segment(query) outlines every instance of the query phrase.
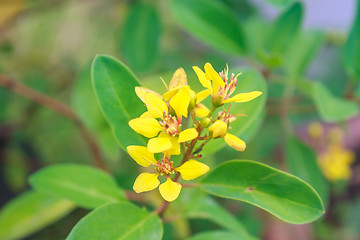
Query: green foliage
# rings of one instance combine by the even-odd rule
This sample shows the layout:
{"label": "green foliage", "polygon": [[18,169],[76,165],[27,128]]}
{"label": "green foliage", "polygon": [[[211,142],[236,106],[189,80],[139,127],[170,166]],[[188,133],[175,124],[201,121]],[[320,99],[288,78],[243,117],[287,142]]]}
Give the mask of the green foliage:
{"label": "green foliage", "polygon": [[182,201],[176,206],[183,209],[182,211],[186,217],[190,218],[199,219],[205,219],[210,220],[216,223],[226,229],[234,233],[242,239],[245,240],[255,240],[256,238],[252,237],[246,230],[244,226],[237,219],[218,204],[214,199],[207,196],[202,193],[196,193],[192,191],[190,196],[192,201],[186,202]]}
{"label": "green foliage", "polygon": [[325,205],[328,200],[329,188],[328,184],[323,175],[318,165],[317,166],[316,156],[312,149],[304,143],[299,139],[294,136],[289,136],[286,142],[285,153],[286,151],[286,159],[290,172],[296,176],[309,183],[318,193]]}
{"label": "green foliage", "polygon": [[266,1],[276,6],[284,6],[294,2],[296,0],[268,0]]}
{"label": "green foliage", "polygon": [[153,65],[158,55],[158,48],[161,32],[160,20],[156,9],[151,4],[137,3],[132,5],[129,15],[126,20],[125,25],[123,28],[122,35],[121,50],[130,66],[138,71],[146,71]]}
{"label": "green foliage", "polygon": [[246,44],[243,31],[239,21],[231,10],[219,0],[172,0],[171,10],[178,22],[182,27],[201,40],[213,47],[222,51],[232,54],[242,54],[246,49]]}
{"label": "green foliage", "polygon": [[71,202],[67,200],[49,196],[33,191],[29,191],[20,195],[9,202],[0,210],[0,239],[5,240],[10,240],[21,239],[55,222],[65,216],[74,209],[75,205]]}
{"label": "green foliage", "polygon": [[[260,125],[264,112],[264,107],[266,102],[267,94],[267,86],[265,81],[261,74],[257,71],[253,69],[243,69],[243,73],[238,78],[238,83],[234,94],[245,92],[256,91],[254,90],[262,91],[262,95],[256,99],[246,103],[233,103],[231,107],[232,114],[245,114],[248,116],[243,116],[237,117],[236,121],[232,122],[232,129],[229,130],[230,133],[239,136],[241,139],[244,135],[248,141],[252,136],[249,134],[243,134],[246,132],[252,133],[253,136]],[[203,150],[204,154],[209,154],[214,153],[226,145],[225,144],[223,139],[214,139],[205,146]],[[233,70],[236,72],[241,70]]]}
{"label": "green foliage", "polygon": [[135,92],[135,87],[140,85],[134,74],[121,62],[111,57],[98,55],[94,60],[92,67],[92,79],[94,88],[102,110],[111,127],[118,142],[123,149],[130,145],[142,145],[145,143],[144,139],[131,129],[128,124],[129,120],[136,117],[139,117],[145,110],[144,106],[136,95]]}
{"label": "green foliage", "polygon": [[191,237],[186,240],[217,240],[221,239],[232,240],[241,240],[245,238],[242,238],[233,233],[224,231],[208,231],[210,232],[205,232],[197,234],[192,237]]}
{"label": "green foliage", "polygon": [[355,19],[352,27],[349,34],[346,44],[344,48],[344,63],[347,70],[349,74],[352,78],[356,79],[360,77],[360,1],[358,0],[357,3],[357,7]]}
{"label": "green foliage", "polygon": [[123,191],[117,187],[116,183],[113,178],[101,170],[96,169],[96,168],[84,165],[68,164],[62,164],[60,165],[54,165],[41,169],[30,177],[30,183],[36,190],[55,196],[65,198],[74,202],[79,206],[86,208],[94,208],[102,205],[106,203],[122,201],[125,200]]}
{"label": "green foliage", "polygon": [[150,213],[143,209],[141,209],[130,203],[123,202],[121,203],[108,204],[96,209],[80,220],[72,230],[70,234],[67,238],[67,240],[89,240],[110,239],[137,240],[143,239],[150,240],[158,240],[162,239],[163,229],[161,221],[157,215],[153,213]]}
{"label": "green foliage", "polygon": [[323,120],[331,122],[342,121],[354,116],[358,113],[358,108],[356,104],[347,100],[334,96],[324,85],[319,82],[313,83],[312,93],[314,101],[319,113]]}
{"label": "green foliage", "polygon": [[222,197],[244,201],[259,207],[271,213],[281,219],[287,222],[297,224],[307,223],[315,220],[324,213],[324,207],[319,196],[312,187],[298,178],[286,173],[267,166],[263,164],[245,160],[236,160],[234,161],[229,161],[218,166],[202,180],[201,187],[206,191],[212,194]]}

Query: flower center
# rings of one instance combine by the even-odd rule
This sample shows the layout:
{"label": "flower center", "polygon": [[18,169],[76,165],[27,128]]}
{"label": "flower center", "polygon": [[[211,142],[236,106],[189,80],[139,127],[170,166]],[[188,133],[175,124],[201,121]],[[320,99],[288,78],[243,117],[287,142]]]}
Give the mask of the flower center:
{"label": "flower center", "polygon": [[162,121],[159,122],[162,127],[163,125],[165,132],[172,136],[173,136],[179,133],[182,130],[180,129],[181,125],[177,120],[176,117],[173,116],[169,114],[166,115],[164,112],[164,117]]}
{"label": "flower center", "polygon": [[174,171],[173,162],[169,160],[171,159],[169,158],[163,158],[157,165],[157,169],[159,173],[162,173],[168,175],[173,173]]}

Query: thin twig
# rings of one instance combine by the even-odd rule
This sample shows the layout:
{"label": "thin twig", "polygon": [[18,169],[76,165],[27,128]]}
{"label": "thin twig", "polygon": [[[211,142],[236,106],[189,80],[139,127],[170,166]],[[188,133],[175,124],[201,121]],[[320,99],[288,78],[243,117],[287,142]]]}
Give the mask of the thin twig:
{"label": "thin twig", "polygon": [[93,136],[73,110],[64,104],[47,96],[32,89],[8,77],[0,75],[0,86],[1,86],[13,92],[37,103],[44,106],[49,108],[73,121],[78,128],[81,133],[93,156],[96,164],[100,168],[106,171],[108,171],[103,158],[99,147]]}
{"label": "thin twig", "polygon": [[167,208],[169,204],[169,202],[165,200],[164,201],[154,212],[155,213],[159,215],[159,216],[163,216],[162,215],[165,211]]}

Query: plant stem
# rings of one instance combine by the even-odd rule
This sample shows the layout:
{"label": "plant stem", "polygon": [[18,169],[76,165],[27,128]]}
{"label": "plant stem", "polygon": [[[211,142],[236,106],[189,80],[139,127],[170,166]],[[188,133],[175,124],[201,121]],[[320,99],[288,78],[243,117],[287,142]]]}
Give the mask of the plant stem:
{"label": "plant stem", "polygon": [[64,104],[47,96],[28,87],[8,77],[0,75],[0,86],[1,86],[15,93],[35,102],[48,108],[64,116],[73,121],[79,130],[89,149],[93,156],[96,165],[103,170],[108,171],[103,158],[99,147],[97,143],[91,133],[80,119],[75,113],[74,111]]}

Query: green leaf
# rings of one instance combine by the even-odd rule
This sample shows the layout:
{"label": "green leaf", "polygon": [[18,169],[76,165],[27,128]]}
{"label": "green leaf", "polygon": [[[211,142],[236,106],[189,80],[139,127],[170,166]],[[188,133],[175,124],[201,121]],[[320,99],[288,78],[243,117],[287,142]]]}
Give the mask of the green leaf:
{"label": "green leaf", "polygon": [[199,233],[189,238],[186,239],[189,240],[217,240],[221,239],[232,240],[243,240],[245,239],[233,233],[224,231],[207,231],[209,232],[205,232]]}
{"label": "green leaf", "polygon": [[32,187],[33,187],[37,190],[56,196],[65,198],[72,201],[78,205],[85,208],[94,208],[110,202],[116,202],[125,200],[123,191],[119,188],[113,178],[101,170],[86,165],[66,164],[60,164],[58,165],[53,165],[40,170],[31,176],[29,180]]}
{"label": "green leaf", "polygon": [[96,136],[107,159],[111,160],[118,159],[119,154],[120,150],[119,146],[113,136],[111,128],[107,122],[94,95],[94,90],[91,81],[91,67],[87,66],[84,70],[81,71],[77,78],[73,89],[72,98],[72,104],[73,108],[84,123]]}
{"label": "green leaf", "polygon": [[157,11],[152,5],[143,3],[132,4],[129,15],[125,21],[125,24],[123,28],[122,36],[121,49],[130,66],[139,71],[146,71],[153,65],[158,55],[158,48],[161,31],[160,20]]}
{"label": "green leaf", "polygon": [[234,160],[222,164],[217,167],[205,177],[201,183],[201,187],[206,191],[217,196],[244,201],[259,207],[267,211],[281,219],[289,223],[300,224],[312,222],[321,216],[324,212],[324,207],[319,196],[313,188],[299,178],[257,162],[245,160]]}
{"label": "green leaf", "polygon": [[[249,102],[243,103],[232,103],[231,110],[231,114],[246,114],[246,117],[238,117],[235,121],[231,123],[231,128],[228,132],[235,135],[245,140],[250,140],[250,137],[254,135],[256,131],[262,123],[264,111],[264,107],[266,102],[267,94],[267,88],[266,83],[264,79],[260,73],[255,70],[251,69],[244,69],[242,74],[238,77],[238,81],[236,91],[232,94],[235,95],[238,93],[248,92],[257,90],[263,92],[263,94],[257,98]],[[203,154],[209,154],[214,153],[222,148],[226,145],[224,139],[214,139],[204,146]],[[240,72],[240,70],[234,70],[235,73]],[[247,133],[250,135],[245,135]]]}
{"label": "green leaf", "polygon": [[357,1],[357,6],[356,17],[352,27],[349,34],[348,39],[345,45],[344,50],[344,62],[346,69],[351,77],[356,79],[360,77],[360,0]]}
{"label": "green leaf", "polygon": [[266,44],[266,49],[271,52],[276,53],[284,53],[292,42],[296,36],[300,28],[302,19],[303,11],[303,7],[301,3],[297,2],[292,5],[283,12],[276,20],[267,38],[268,40]]}
{"label": "green leaf", "polygon": [[0,239],[5,240],[23,239],[27,236],[35,232],[48,226],[70,213],[76,206],[70,201],[49,196],[33,191],[29,191],[20,195],[6,204],[0,211]]}
{"label": "green leaf", "polygon": [[227,229],[234,233],[242,239],[245,240],[252,240],[257,239],[248,234],[244,226],[232,215],[224,209],[213,199],[202,194],[200,195],[198,194],[197,196],[191,195],[191,201],[187,204],[183,206],[188,206],[184,210],[184,214],[189,218],[199,218],[206,219],[210,220]]}
{"label": "green leaf", "polygon": [[286,159],[290,172],[296,176],[309,183],[318,193],[325,205],[326,205],[328,198],[329,191],[329,187],[327,182],[324,177],[318,165],[316,160],[316,156],[312,149],[304,143],[299,139],[294,136],[290,136],[286,142],[286,146],[285,150],[286,154]]}
{"label": "green leaf", "polygon": [[300,35],[294,40],[289,49],[287,53],[285,67],[290,75],[294,76],[298,76],[304,73],[304,72],[321,48],[324,40],[324,34],[320,32],[308,32]]}
{"label": "green leaf", "polygon": [[266,1],[276,6],[280,6],[279,7],[285,6],[289,4],[294,2],[294,0],[268,0]]}
{"label": "green leaf", "polygon": [[327,121],[332,122],[340,121],[348,119],[354,116],[358,113],[358,108],[356,104],[347,100],[334,96],[324,85],[319,82],[315,82],[313,85],[313,89],[312,96],[319,113],[323,120]]}
{"label": "green leaf", "polygon": [[177,19],[179,24],[193,35],[213,47],[222,51],[232,54],[240,54],[245,51],[246,47],[243,31],[240,25],[240,21],[236,17],[233,11],[220,1],[216,0],[172,0],[171,10]]}
{"label": "green leaf", "polygon": [[143,209],[141,209],[131,203],[124,202],[120,203],[108,204],[94,210],[77,223],[66,240],[92,240],[107,239],[111,240],[115,239],[128,240],[158,240],[162,239],[163,229],[161,221],[157,215],[153,213],[150,213]]}
{"label": "green leaf", "polygon": [[114,134],[120,145],[124,149],[130,145],[145,145],[145,140],[143,138],[129,127],[128,122],[132,119],[140,116],[145,110],[144,105],[136,95],[135,91],[135,87],[140,85],[134,74],[121,62],[112,57],[99,55],[94,60],[92,66],[92,79],[94,88],[102,110],[105,116],[113,130]]}

